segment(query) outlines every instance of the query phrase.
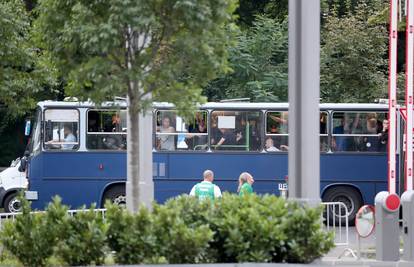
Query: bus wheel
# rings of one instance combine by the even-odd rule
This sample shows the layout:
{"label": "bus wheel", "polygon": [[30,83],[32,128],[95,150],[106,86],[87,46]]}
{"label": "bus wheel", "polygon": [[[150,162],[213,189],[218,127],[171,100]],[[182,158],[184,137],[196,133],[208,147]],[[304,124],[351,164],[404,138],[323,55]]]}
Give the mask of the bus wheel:
{"label": "bus wheel", "polygon": [[12,193],[5,198],[4,204],[4,208],[6,212],[13,213],[20,212],[22,207],[21,206],[21,202],[18,198],[18,194],[16,193]]}
{"label": "bus wheel", "polygon": [[122,207],[126,207],[126,198],[125,187],[123,186],[116,186],[111,188],[104,194],[103,205],[104,205],[107,200],[110,200],[111,202],[112,203]]}
{"label": "bus wheel", "polygon": [[323,197],[323,202],[340,202],[344,203],[346,207],[348,212],[348,216],[345,215],[345,209],[343,208],[339,211],[338,206],[334,207],[329,207],[329,209],[324,211],[324,215],[325,219],[329,219],[329,224],[341,225],[345,225],[345,219],[348,218],[348,223],[350,226],[354,226],[356,214],[363,203],[362,198],[360,194],[357,190],[352,187],[346,186],[338,186],[330,188],[326,191]]}

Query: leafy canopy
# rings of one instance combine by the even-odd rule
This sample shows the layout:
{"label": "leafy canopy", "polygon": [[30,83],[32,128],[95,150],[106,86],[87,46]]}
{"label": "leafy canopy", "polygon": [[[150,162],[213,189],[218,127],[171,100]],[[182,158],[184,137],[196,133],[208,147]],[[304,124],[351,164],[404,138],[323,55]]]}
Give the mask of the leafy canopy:
{"label": "leafy canopy", "polygon": [[40,0],[37,9],[39,16],[36,22],[37,39],[42,46],[50,52],[60,71],[68,77],[67,93],[85,99],[90,98],[98,102],[111,99],[115,96],[129,95],[133,109],[138,110],[144,107],[144,97],[151,92],[155,100],[172,101],[181,109],[186,109],[197,101],[205,101],[200,95],[201,86],[221,72],[229,70],[226,65],[227,46],[232,41],[233,13],[237,6],[235,0],[156,0],[152,1],[142,0],[93,0],[89,1],[75,0]]}
{"label": "leafy canopy", "polygon": [[288,58],[288,41],[287,20],[280,22],[275,19],[268,18],[263,16],[257,16],[252,28],[248,30],[239,32],[237,36],[237,44],[233,47],[229,47],[229,62],[233,72],[223,75],[210,83],[205,89],[205,94],[211,99],[248,97],[252,102],[270,102],[287,101],[288,84],[287,79],[288,66],[287,62]]}
{"label": "leafy canopy", "polygon": [[[49,87],[54,85],[54,78],[52,70],[47,67],[42,59],[41,54],[33,45],[30,41],[30,18],[24,7],[23,1],[15,0],[5,0],[0,2],[0,38],[2,41],[0,43],[0,103],[8,107],[8,116],[12,115],[14,116],[23,114],[35,106],[36,102],[41,96],[54,91]],[[48,89],[46,94],[43,89]]]}
{"label": "leafy canopy", "polygon": [[376,98],[383,96],[386,92],[386,69],[387,65],[385,57],[387,49],[387,36],[386,29],[380,25],[372,25],[368,24],[369,12],[366,6],[361,4],[358,8],[356,14],[341,18],[330,16],[327,20],[322,33],[321,64],[321,97],[324,102],[371,102]]}

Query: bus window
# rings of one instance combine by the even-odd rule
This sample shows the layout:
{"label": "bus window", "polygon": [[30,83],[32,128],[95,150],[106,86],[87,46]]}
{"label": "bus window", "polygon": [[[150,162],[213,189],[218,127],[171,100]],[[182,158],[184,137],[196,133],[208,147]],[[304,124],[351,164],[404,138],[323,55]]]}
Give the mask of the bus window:
{"label": "bus window", "polygon": [[321,152],[325,152],[329,151],[328,135],[327,128],[328,115],[327,112],[320,112],[320,150]]}
{"label": "bus window", "polygon": [[[284,111],[279,112],[268,112],[267,117],[265,146],[265,150],[270,152],[288,151],[288,112]],[[325,152],[329,150],[328,140],[327,125],[327,120],[328,116],[327,112],[320,112],[320,151]]]}
{"label": "bus window", "polygon": [[79,113],[77,110],[67,109],[47,109],[44,113],[45,122],[44,127],[44,148],[48,150],[54,150],[58,149],[63,150],[76,150],[79,146],[79,135],[78,131],[79,123]]}
{"label": "bus window", "polygon": [[382,112],[333,112],[332,135],[332,151],[352,151],[375,152],[382,152],[386,151],[386,145],[383,145],[380,141],[380,134],[382,130],[382,123],[387,114]]}
{"label": "bus window", "polygon": [[127,147],[127,135],[126,110],[89,110],[87,114],[87,135],[86,148],[93,150],[125,150]]}
{"label": "bus window", "polygon": [[158,150],[170,151],[179,150],[207,150],[208,146],[207,113],[206,111],[199,111],[195,113],[194,117],[187,119],[185,119],[177,115],[176,111],[157,111],[156,120],[156,129],[155,148]]}
{"label": "bus window", "polygon": [[287,110],[282,112],[267,112],[266,117],[266,129],[265,150],[271,152],[288,151],[288,114]]}
{"label": "bus window", "polygon": [[262,123],[261,112],[257,111],[213,111],[211,117],[211,134],[210,134],[212,149],[217,150],[238,151],[242,150],[247,151],[260,151],[262,142],[261,137],[260,130]]}

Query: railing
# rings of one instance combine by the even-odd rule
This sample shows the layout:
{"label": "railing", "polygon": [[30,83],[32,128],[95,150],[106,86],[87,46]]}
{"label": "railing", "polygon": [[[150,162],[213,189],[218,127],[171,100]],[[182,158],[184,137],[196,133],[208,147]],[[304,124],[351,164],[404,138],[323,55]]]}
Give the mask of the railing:
{"label": "railing", "polygon": [[325,207],[323,215],[324,216],[323,221],[324,226],[327,231],[333,231],[335,236],[334,243],[338,246],[345,246],[349,245],[349,226],[348,220],[349,214],[348,210],[346,206],[343,202],[322,202],[321,204]]}

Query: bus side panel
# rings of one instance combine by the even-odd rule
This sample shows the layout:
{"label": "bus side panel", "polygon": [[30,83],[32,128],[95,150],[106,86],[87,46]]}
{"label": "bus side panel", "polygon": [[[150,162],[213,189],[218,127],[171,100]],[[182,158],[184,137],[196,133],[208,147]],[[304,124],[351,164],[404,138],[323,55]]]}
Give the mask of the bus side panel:
{"label": "bus side panel", "polygon": [[100,205],[101,196],[103,190],[106,185],[115,181],[126,180],[126,153],[87,153],[80,152],[76,153],[70,152],[49,152],[47,153],[42,153],[37,157],[41,158],[43,170],[43,178],[31,179],[30,184],[30,190],[38,192],[39,199],[32,204],[33,208],[39,209],[43,209],[52,198],[53,196],[58,195],[61,197],[64,204],[70,204],[72,208],[77,208],[83,205],[89,205],[93,203]]}
{"label": "bus side panel", "polygon": [[[278,193],[278,184],[284,182],[284,178],[288,171],[287,153],[267,153],[247,154],[228,153],[224,154],[212,153],[193,153],[189,154],[181,153],[155,153],[154,157],[158,163],[165,163],[169,171],[163,179],[154,179],[155,185],[155,197],[158,202],[162,202],[171,197],[184,193],[188,193],[194,185],[202,179],[202,174],[205,169],[212,169],[215,173],[215,183],[220,186],[223,191],[236,192],[239,174],[244,171],[251,172],[255,179],[254,190],[258,193]],[[387,159],[386,154],[348,153],[334,153],[330,154],[321,154],[321,190],[332,184],[351,184],[360,190],[365,202],[372,203],[376,193],[386,187],[387,181],[386,175]]]}
{"label": "bus side panel", "polygon": [[324,190],[328,185],[348,184],[353,185],[360,190],[365,203],[373,204],[376,193],[383,189],[387,189],[387,154],[351,153],[333,153],[331,154],[321,154],[321,189]]}
{"label": "bus side panel", "polygon": [[155,195],[157,202],[163,202],[169,198],[185,193],[189,193],[192,187],[197,183],[201,181],[204,170],[211,169],[215,174],[215,182],[221,190],[236,193],[238,185],[238,177],[241,173],[246,171],[252,173],[255,179],[254,190],[258,193],[278,193],[278,183],[284,182],[284,178],[287,174],[287,153],[272,154],[268,153],[253,153],[249,154],[227,153],[203,153],[154,153],[154,161],[158,164],[167,164],[168,174],[164,177],[159,177],[154,179]]}

